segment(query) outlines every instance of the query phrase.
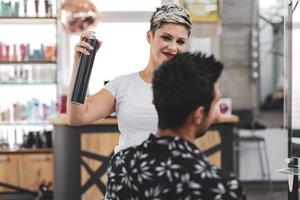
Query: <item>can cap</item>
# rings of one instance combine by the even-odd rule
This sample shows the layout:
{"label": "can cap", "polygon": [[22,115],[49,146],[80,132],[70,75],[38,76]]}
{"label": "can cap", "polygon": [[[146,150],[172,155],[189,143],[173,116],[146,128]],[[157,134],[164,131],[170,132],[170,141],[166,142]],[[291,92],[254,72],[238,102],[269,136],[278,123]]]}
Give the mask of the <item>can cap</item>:
{"label": "can cap", "polygon": [[91,37],[95,38],[96,37],[95,33],[97,32],[94,31],[90,31]]}

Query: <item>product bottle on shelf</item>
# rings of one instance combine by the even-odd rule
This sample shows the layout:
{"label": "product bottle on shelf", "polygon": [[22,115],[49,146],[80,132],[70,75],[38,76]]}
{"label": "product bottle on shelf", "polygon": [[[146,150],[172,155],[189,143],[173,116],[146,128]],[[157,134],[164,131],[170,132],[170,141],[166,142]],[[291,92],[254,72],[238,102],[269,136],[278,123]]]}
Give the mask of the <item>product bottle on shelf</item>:
{"label": "product bottle on shelf", "polygon": [[27,11],[27,0],[23,0],[24,11],[24,15],[26,18],[28,14]]}
{"label": "product bottle on shelf", "polygon": [[39,13],[39,0],[34,0],[35,6],[35,16],[38,17]]}

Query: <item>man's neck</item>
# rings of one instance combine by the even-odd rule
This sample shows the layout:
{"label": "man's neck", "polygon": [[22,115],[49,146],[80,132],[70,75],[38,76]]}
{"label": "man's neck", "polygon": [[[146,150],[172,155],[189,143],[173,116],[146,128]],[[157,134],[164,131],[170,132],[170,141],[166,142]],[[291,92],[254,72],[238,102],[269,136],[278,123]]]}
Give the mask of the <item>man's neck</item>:
{"label": "man's neck", "polygon": [[195,139],[195,130],[192,129],[194,128],[188,127],[190,128],[185,128],[183,127],[178,130],[166,129],[158,129],[158,135],[161,136],[169,136],[174,137],[178,136],[184,139],[190,141],[188,142],[193,142]]}

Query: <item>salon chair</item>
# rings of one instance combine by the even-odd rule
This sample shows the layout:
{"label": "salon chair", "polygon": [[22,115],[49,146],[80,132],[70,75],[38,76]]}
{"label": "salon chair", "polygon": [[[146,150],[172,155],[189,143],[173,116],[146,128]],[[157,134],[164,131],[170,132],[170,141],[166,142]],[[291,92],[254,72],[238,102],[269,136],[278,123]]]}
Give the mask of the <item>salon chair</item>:
{"label": "salon chair", "polygon": [[[255,132],[257,130],[262,130],[267,128],[261,123],[255,121],[252,109],[245,109],[241,110],[236,110],[232,113],[238,116],[240,120],[236,128],[234,139],[234,156],[235,154],[234,163],[235,173],[239,178],[239,154],[243,151],[249,150],[256,151],[258,155],[260,166],[261,174],[264,181],[268,182],[268,186],[270,191],[272,191],[272,184],[270,168],[268,154],[266,146],[266,142],[264,137],[256,135]],[[239,132],[241,129],[250,130],[251,134],[246,136],[239,135]],[[246,144],[252,144],[250,145],[244,145]]]}

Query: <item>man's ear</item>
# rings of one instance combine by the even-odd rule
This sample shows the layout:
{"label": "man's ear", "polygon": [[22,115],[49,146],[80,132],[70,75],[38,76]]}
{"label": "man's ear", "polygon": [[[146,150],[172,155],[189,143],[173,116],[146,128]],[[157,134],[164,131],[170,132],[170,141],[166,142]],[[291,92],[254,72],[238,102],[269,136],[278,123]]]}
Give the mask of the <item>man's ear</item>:
{"label": "man's ear", "polygon": [[150,44],[153,36],[152,31],[149,30],[147,33],[147,40],[149,44]]}
{"label": "man's ear", "polygon": [[199,125],[203,120],[205,116],[205,111],[203,106],[199,106],[194,112],[193,117],[195,124]]}

